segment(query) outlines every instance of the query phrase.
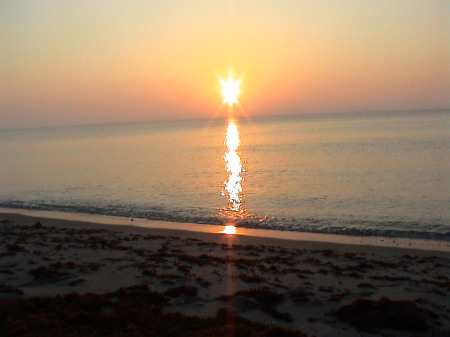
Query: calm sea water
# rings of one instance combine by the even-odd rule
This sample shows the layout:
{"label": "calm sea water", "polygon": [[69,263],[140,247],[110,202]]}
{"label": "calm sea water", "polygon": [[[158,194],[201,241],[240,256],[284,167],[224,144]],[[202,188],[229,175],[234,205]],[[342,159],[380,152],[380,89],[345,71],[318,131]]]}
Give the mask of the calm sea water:
{"label": "calm sea water", "polygon": [[[243,185],[245,216],[237,222],[240,226],[300,231],[427,238],[450,240],[449,179],[450,111],[417,111],[403,112],[300,115],[238,119],[241,142],[240,155],[246,161]],[[131,124],[11,130],[0,130],[0,206],[8,207],[104,214],[188,222],[222,224],[226,221],[221,211],[227,204],[223,183],[227,178],[223,161],[226,120],[192,120]]]}

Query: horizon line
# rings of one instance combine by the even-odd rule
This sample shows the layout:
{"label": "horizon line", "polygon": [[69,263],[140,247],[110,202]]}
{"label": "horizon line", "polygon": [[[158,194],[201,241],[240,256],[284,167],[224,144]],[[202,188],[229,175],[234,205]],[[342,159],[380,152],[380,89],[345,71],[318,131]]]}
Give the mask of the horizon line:
{"label": "horizon line", "polygon": [[[228,117],[217,117],[215,118],[202,117],[198,118],[191,118],[169,119],[133,121],[102,123],[68,124],[45,126],[16,127],[10,128],[2,128],[0,125],[0,131],[11,131],[26,130],[41,129],[64,128],[71,128],[93,126],[106,126],[119,125],[142,124],[152,123],[171,122],[197,121],[213,119],[222,120],[226,120]],[[446,111],[450,110],[450,106],[446,108],[416,109],[385,110],[348,111],[324,112],[303,112],[293,113],[253,115],[251,118],[272,117],[277,117],[303,115],[303,116],[320,115],[350,114],[359,114],[382,113],[386,113],[390,112],[394,113],[411,112],[429,112]]]}

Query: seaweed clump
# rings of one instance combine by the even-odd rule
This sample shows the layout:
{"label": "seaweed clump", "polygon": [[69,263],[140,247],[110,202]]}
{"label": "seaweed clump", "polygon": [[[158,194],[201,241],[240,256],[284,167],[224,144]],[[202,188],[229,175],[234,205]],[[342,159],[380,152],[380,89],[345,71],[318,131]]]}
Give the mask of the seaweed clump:
{"label": "seaweed clump", "polygon": [[81,337],[89,336],[142,337],[146,336],[197,337],[215,337],[229,335],[247,337],[307,337],[304,333],[251,321],[238,315],[228,309],[219,309],[215,317],[207,318],[188,316],[181,313],[164,313],[163,309],[168,300],[163,294],[150,290],[147,285],[124,288],[112,293],[102,294],[78,294],[74,293],[63,296],[49,297],[38,297],[14,299],[0,299],[0,336],[14,336],[23,337],[27,336],[44,337],[62,336]]}
{"label": "seaweed clump", "polygon": [[435,316],[432,312],[426,311],[420,308],[412,301],[394,301],[382,296],[378,301],[359,299],[336,310],[333,313],[337,318],[354,326],[360,330],[380,329],[385,328],[418,332],[426,331],[429,327],[427,321],[427,316]]}
{"label": "seaweed clump", "polygon": [[284,301],[284,295],[266,288],[256,288],[258,289],[242,290],[237,292],[232,295],[224,295],[217,298],[219,300],[231,302],[235,298],[239,296],[249,297],[257,301],[259,305],[259,309],[264,312],[268,314],[273,318],[287,322],[292,322],[293,320],[292,316],[288,313],[281,312],[275,307]]}

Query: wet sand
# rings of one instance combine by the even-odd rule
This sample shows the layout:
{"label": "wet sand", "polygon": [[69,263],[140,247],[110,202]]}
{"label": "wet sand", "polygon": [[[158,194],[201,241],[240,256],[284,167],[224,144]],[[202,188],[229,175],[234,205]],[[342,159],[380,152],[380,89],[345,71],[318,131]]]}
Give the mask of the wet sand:
{"label": "wet sand", "polygon": [[[149,308],[141,308],[156,321],[173,325],[173,316],[184,329],[171,335],[223,336],[237,324],[230,325],[230,318],[242,325],[248,336],[283,335],[301,336],[300,331],[309,336],[447,336],[450,332],[450,254],[445,243],[438,243],[438,250],[433,250],[433,245],[423,249],[400,248],[370,244],[346,243],[278,239],[244,235],[228,235],[215,233],[217,226],[206,226],[210,231],[196,232],[174,229],[163,229],[100,223],[7,213],[0,213],[0,320],[4,335],[22,335],[16,328],[20,320],[24,332],[31,323],[24,318],[37,314],[28,311],[36,296],[44,297],[48,304],[57,297],[75,293],[80,297],[62,297],[64,307],[69,303],[84,303],[89,307],[95,307],[83,294],[97,294],[106,307],[90,316],[101,315],[102,322],[119,313],[116,297],[136,308],[134,293],[154,304]],[[37,325],[46,331],[43,336],[74,331],[83,331],[79,335],[94,334],[93,330],[82,330],[77,321],[57,324],[51,320],[52,315],[45,308],[57,305],[53,302],[40,311],[40,315],[45,317],[45,324]],[[191,331],[181,323],[187,316],[197,316],[196,330]],[[136,336],[153,335],[148,329],[144,333],[133,330]],[[201,320],[207,317],[215,317],[215,321]],[[286,329],[276,332],[274,326]],[[132,322],[136,329],[140,326],[138,322]],[[132,335],[128,329],[122,335]],[[123,329],[131,324],[124,322]],[[54,324],[59,330],[50,329]]]}

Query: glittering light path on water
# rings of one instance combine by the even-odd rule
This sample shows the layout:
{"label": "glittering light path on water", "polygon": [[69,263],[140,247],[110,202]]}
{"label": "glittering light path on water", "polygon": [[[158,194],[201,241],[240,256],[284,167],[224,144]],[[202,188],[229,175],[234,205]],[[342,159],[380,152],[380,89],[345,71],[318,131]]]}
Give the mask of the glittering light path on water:
{"label": "glittering light path on water", "polygon": [[242,207],[242,183],[243,179],[241,175],[243,168],[241,157],[238,151],[240,144],[239,131],[236,123],[234,119],[229,119],[226,135],[225,143],[227,147],[227,151],[224,156],[225,164],[225,168],[228,173],[228,180],[224,182],[226,191],[227,191],[229,202],[229,210],[233,212],[240,212],[244,211]]}

